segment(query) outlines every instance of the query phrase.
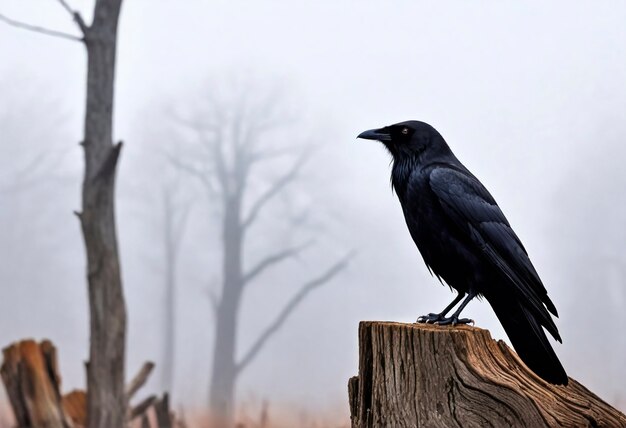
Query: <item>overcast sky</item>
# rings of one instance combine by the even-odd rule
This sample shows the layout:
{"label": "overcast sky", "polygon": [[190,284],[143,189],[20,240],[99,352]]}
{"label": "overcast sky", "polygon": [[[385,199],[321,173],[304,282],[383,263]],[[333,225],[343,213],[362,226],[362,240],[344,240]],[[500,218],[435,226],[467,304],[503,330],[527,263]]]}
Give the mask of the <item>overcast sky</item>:
{"label": "overcast sky", "polygon": [[[487,185],[523,241],[561,314],[573,309],[564,302],[585,300],[564,281],[561,250],[572,245],[564,236],[581,233],[576,245],[586,245],[582,229],[565,229],[565,235],[550,233],[563,214],[555,200],[581,182],[604,176],[602,155],[586,166],[584,160],[592,151],[606,153],[612,159],[623,159],[626,125],[626,3],[615,1],[510,2],[334,1],[206,1],[126,0],[120,25],[116,94],[115,135],[126,142],[120,170],[118,206],[122,260],[130,316],[129,373],[147,359],[159,359],[160,282],[143,253],[154,244],[141,226],[153,220],[141,215],[161,215],[136,205],[136,193],[160,192],[146,183],[147,170],[141,168],[169,108],[185,110],[211,85],[231,74],[247,74],[263,84],[281,82],[291,106],[301,117],[301,126],[289,126],[294,140],[320,140],[324,147],[308,167],[321,212],[330,213],[334,222],[320,244],[335,256],[355,247],[359,254],[346,272],[310,297],[241,378],[240,396],[253,393],[275,401],[305,403],[316,408],[345,407],[347,378],[357,373],[357,321],[379,319],[413,322],[418,315],[442,309],[454,296],[428,274],[406,230],[399,204],[389,187],[389,157],[378,143],[354,139],[360,131],[410,119],[427,121],[438,129],[464,164]],[[17,130],[55,125],[53,147],[67,151],[54,173],[63,177],[49,202],[64,232],[50,233],[56,245],[70,247],[65,256],[45,258],[41,249],[42,273],[0,285],[0,346],[24,336],[50,337],[58,344],[67,387],[82,386],[87,347],[87,321],[81,238],[72,211],[79,206],[82,119],[85,77],[85,51],[80,44],[0,25],[1,110],[22,112],[9,122]],[[181,337],[178,351],[177,386],[178,400],[202,404],[206,399],[211,337],[209,305],[201,285],[183,284]],[[315,257],[304,268],[296,263],[246,296],[240,343],[244,349],[298,283],[298,272],[315,273]],[[626,400],[626,391],[608,363],[604,372],[588,371],[575,358],[589,338],[560,322],[564,344],[554,347],[570,374],[611,401]],[[0,13],[26,22],[78,34],[64,9],[54,0],[0,0]],[[190,282],[202,268],[201,236],[193,233],[185,238],[182,280]],[[465,312],[498,338],[506,338],[487,303],[474,301]],[[32,270],[28,257],[43,246],[32,235],[18,256],[4,242],[5,266],[20,264]],[[19,136],[0,128],[0,146],[14,147]],[[573,199],[570,216],[577,216],[577,203],[594,205],[593,195],[603,190],[591,188],[586,202]],[[88,18],[93,1],[70,0]],[[39,293],[46,295],[32,304],[33,314],[24,315],[26,301]],[[615,201],[623,214],[624,199],[617,185]],[[9,209],[1,199],[0,208],[9,220]],[[613,172],[612,180],[624,182],[622,173]],[[8,219],[1,226],[6,233],[12,226]]]}

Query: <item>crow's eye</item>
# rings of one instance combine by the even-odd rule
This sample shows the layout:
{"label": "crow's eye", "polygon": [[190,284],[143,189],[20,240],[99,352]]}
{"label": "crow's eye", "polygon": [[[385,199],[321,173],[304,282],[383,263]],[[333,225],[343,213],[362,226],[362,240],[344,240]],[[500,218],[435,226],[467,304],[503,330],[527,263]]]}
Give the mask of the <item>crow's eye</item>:
{"label": "crow's eye", "polygon": [[403,133],[401,134],[407,135],[408,133],[408,128],[404,127],[406,128],[403,128],[401,132]]}

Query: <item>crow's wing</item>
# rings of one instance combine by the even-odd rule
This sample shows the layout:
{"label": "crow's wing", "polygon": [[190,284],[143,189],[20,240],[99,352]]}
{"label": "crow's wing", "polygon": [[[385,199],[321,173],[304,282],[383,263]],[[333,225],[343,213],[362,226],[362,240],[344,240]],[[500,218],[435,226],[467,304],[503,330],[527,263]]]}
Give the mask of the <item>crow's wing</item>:
{"label": "crow's wing", "polygon": [[508,279],[521,304],[537,316],[541,323],[557,340],[561,340],[556,327],[546,308],[557,317],[557,311],[530,260],[526,251],[493,198],[481,183],[470,174],[464,171],[442,166],[433,168],[429,175],[430,187],[438,199],[445,214],[458,228],[459,232],[467,235],[482,254],[484,259],[500,272],[504,279]]}

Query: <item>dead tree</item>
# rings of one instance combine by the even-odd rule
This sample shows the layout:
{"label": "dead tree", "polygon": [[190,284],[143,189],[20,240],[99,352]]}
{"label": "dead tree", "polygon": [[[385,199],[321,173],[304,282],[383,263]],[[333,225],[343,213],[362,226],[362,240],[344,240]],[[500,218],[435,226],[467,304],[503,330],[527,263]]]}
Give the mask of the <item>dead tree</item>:
{"label": "dead tree", "polygon": [[165,275],[164,322],[162,383],[164,390],[172,392],[174,377],[176,338],[176,324],[177,316],[176,312],[177,296],[177,270],[181,244],[191,206],[190,204],[183,205],[177,204],[176,195],[180,191],[179,180],[175,179],[171,182],[165,184],[163,188],[163,242]]}
{"label": "dead tree", "polygon": [[82,211],[79,215],[87,254],[90,312],[90,353],[87,365],[87,402],[88,428],[122,427],[125,421],[126,405],[124,393],[126,319],[126,310],[122,286],[116,232],[114,205],[115,172],[122,143],[113,144],[112,126],[117,27],[122,0],[98,0],[95,6],[93,24],[89,27],[81,24],[88,56],[87,91],[84,146],[85,152],[85,167]]}
{"label": "dead tree", "polygon": [[11,404],[18,427],[69,428],[70,422],[66,417],[63,407],[63,401],[60,391],[60,377],[58,373],[58,367],[56,349],[49,341],[44,341],[39,344],[32,340],[27,340],[11,345],[3,350],[3,362],[0,368],[0,375],[5,386],[9,400]]}
{"label": "dead tree", "polygon": [[[3,359],[0,368],[0,377],[5,386],[18,428],[81,428],[86,426],[88,420],[87,413],[87,393],[78,389],[62,396],[61,385],[61,376],[58,369],[56,348],[48,339],[38,343],[33,340],[24,340],[13,344],[3,349]],[[145,420],[149,412],[155,413],[156,427],[161,428],[172,427],[179,423],[170,409],[167,392],[160,399],[155,395],[148,396],[136,405],[131,403],[137,393],[147,381],[154,367],[153,362],[146,362],[126,387],[123,396],[126,410],[124,426],[130,426],[134,420]]]}
{"label": "dead tree", "polygon": [[85,156],[85,169],[82,191],[82,210],[77,214],[80,220],[87,254],[87,273],[90,310],[90,351],[87,366],[87,411],[89,428],[107,428],[124,426],[126,407],[124,395],[124,378],[126,319],[126,311],[121,280],[115,221],[114,202],[115,173],[122,143],[113,144],[113,107],[117,30],[122,0],[96,0],[92,25],[87,25],[81,15],[72,9],[65,0],[58,0],[59,4],[69,13],[79,29],[81,36],[76,36],[23,23],[0,16],[3,21],[11,25],[46,34],[82,42],[87,49],[87,73],[86,108],[83,145]]}
{"label": "dead tree", "polygon": [[[328,282],[347,265],[348,256],[339,260],[316,277],[304,283],[240,359],[236,359],[239,311],[243,295],[247,288],[267,271],[283,262],[300,254],[309,245],[305,243],[285,247],[267,254],[252,266],[244,266],[243,256],[247,235],[256,224],[262,213],[279,195],[283,195],[298,177],[310,152],[301,149],[298,157],[292,158],[297,149],[263,145],[280,126],[285,119],[275,108],[281,103],[275,96],[263,97],[258,90],[247,86],[225,100],[209,99],[210,111],[193,119],[178,119],[195,138],[196,151],[191,157],[171,156],[172,163],[178,168],[196,177],[205,189],[211,204],[218,204],[220,213],[221,249],[222,256],[221,281],[218,293],[211,293],[215,324],[215,334],[210,386],[210,410],[217,426],[232,426],[236,379],[257,356],[269,340],[281,327],[292,312],[313,290]],[[286,157],[292,157],[288,165],[278,163],[282,171],[263,190],[253,189],[254,183],[258,183],[258,174],[252,179],[259,164]]]}
{"label": "dead tree", "polygon": [[382,322],[362,322],[359,327],[359,375],[350,379],[348,386],[352,428],[389,426],[400,427],[606,427],[626,427],[626,416],[609,405],[571,378],[567,387],[551,385],[540,378],[527,368],[515,353],[502,341],[494,341],[487,330],[467,326],[447,327],[419,324],[405,324]]}

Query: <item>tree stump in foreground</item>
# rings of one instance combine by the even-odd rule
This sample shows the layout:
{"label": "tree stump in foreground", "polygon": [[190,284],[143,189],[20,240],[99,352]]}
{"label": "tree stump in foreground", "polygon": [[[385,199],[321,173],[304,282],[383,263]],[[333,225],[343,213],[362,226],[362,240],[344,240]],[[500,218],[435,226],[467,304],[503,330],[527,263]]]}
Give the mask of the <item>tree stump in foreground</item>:
{"label": "tree stump in foreground", "polygon": [[[61,377],[58,371],[56,347],[47,339],[38,343],[33,340],[23,340],[14,343],[3,349],[3,360],[0,366],[0,379],[5,386],[18,428],[84,428],[87,424],[87,394],[81,390],[75,390],[65,395],[61,395]],[[125,396],[127,410],[125,426],[150,426],[150,414],[154,422],[154,426],[160,428],[184,427],[184,422],[176,418],[169,406],[169,396],[166,392],[160,399],[155,395],[151,395],[133,406],[131,400],[147,381],[155,363],[146,362],[126,387]]]}
{"label": "tree stump in foreground", "polygon": [[60,378],[58,371],[56,350],[50,341],[36,342],[32,340],[26,340],[7,347],[3,350],[4,360],[0,369],[0,374],[7,390],[7,394],[13,408],[18,427],[66,428],[71,425],[65,415],[60,389]]}
{"label": "tree stump in foreground", "polygon": [[381,427],[584,427],[626,427],[626,416],[602,400],[571,377],[567,387],[551,385],[534,374],[504,342],[493,340],[488,331],[468,326],[445,327],[421,324],[406,324],[386,322],[361,322],[359,328],[359,374],[348,381],[352,428]]}

